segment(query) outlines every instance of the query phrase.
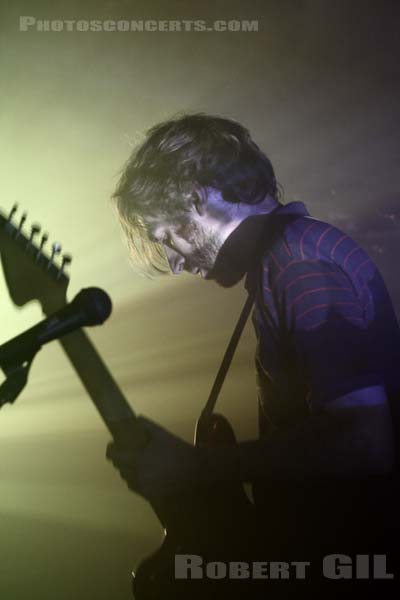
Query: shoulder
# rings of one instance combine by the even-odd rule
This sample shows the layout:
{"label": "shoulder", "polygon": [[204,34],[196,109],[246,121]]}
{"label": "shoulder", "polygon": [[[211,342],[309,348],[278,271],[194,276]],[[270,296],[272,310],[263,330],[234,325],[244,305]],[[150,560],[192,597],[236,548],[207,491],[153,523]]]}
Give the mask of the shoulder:
{"label": "shoulder", "polygon": [[367,253],[351,236],[333,225],[309,216],[302,216],[286,226],[263,258],[264,277],[268,276],[270,284],[278,278],[290,278],[299,273],[317,267],[327,272],[331,271],[340,272],[351,280],[355,288],[363,287],[366,281],[371,279],[375,276],[377,269],[371,258]]}
{"label": "shoulder", "polygon": [[328,263],[332,262],[328,244],[330,249],[332,242],[331,231],[337,228],[311,217],[301,216],[284,227],[276,238],[263,257],[264,278],[267,275],[270,282],[300,272],[316,263]]}

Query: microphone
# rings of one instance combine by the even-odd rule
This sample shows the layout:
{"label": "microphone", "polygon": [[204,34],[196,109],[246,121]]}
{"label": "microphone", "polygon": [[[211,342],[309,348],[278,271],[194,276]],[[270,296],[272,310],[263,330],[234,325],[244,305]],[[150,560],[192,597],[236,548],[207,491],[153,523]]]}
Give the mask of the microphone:
{"label": "microphone", "polygon": [[28,360],[45,344],[84,326],[100,325],[110,316],[112,309],[111,300],[107,293],[99,288],[93,287],[82,289],[71,302],[55,313],[19,335],[0,346],[0,366],[16,365]]}

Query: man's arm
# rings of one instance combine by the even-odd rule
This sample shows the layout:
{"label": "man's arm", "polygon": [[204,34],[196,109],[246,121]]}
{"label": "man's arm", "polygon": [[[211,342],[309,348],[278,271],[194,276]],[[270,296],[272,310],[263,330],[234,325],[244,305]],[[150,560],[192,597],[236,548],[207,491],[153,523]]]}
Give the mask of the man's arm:
{"label": "man's arm", "polygon": [[[194,447],[156,424],[142,417],[138,419],[149,435],[149,442],[143,449],[120,448],[114,444],[109,446],[107,456],[117,467],[130,488],[148,498],[174,495],[192,487],[225,482],[252,482],[262,479],[265,485],[272,485],[276,480],[295,481],[362,479],[374,475],[385,475],[392,471],[394,460],[392,428],[389,410],[383,388],[373,387],[358,390],[337,399],[337,405],[332,404],[324,413],[307,418],[304,422],[290,429],[275,433],[266,441],[249,441],[230,446],[212,447]],[[339,406],[357,403],[365,401],[365,406]]]}
{"label": "man's arm", "polygon": [[387,474],[392,470],[394,462],[393,435],[391,418],[385,392],[382,387],[376,386],[354,391],[333,401],[323,413],[308,418],[296,426],[286,430],[273,433],[266,441],[255,440],[241,443],[235,448],[203,449],[203,459],[208,465],[209,473],[217,479],[232,478],[246,482],[262,479],[266,482],[273,480],[301,481],[328,478],[363,478],[375,474]]}

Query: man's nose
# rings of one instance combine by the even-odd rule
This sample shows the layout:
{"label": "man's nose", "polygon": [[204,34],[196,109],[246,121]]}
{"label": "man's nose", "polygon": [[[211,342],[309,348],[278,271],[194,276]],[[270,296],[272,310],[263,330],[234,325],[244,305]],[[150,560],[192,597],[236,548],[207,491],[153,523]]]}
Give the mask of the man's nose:
{"label": "man's nose", "polygon": [[167,258],[171,271],[175,274],[180,274],[184,269],[185,260],[183,256],[168,247],[164,247]]}

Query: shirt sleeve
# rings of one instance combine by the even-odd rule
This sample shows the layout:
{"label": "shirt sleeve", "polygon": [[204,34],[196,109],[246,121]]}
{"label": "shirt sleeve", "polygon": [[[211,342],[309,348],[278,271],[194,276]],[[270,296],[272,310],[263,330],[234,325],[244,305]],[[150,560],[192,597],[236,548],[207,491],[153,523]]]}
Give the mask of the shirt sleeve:
{"label": "shirt sleeve", "polygon": [[265,306],[276,316],[280,333],[285,339],[286,347],[296,371],[306,381],[309,391],[309,402],[313,410],[317,411],[333,400],[350,392],[367,386],[383,384],[384,378],[374,363],[374,340],[373,327],[366,317],[365,303],[360,300],[350,278],[336,263],[319,260],[302,260],[291,263],[277,275],[274,282],[264,286]]}

